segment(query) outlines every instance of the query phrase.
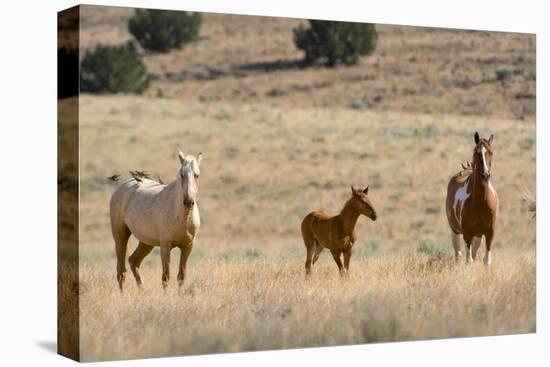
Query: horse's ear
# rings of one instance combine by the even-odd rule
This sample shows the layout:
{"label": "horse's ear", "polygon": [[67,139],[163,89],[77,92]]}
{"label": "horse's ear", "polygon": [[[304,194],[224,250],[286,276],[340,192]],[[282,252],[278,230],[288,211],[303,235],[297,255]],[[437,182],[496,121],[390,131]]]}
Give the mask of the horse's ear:
{"label": "horse's ear", "polygon": [[365,189],[363,191],[364,194],[367,194],[369,189],[369,185],[367,185]]}
{"label": "horse's ear", "polygon": [[198,164],[200,165],[202,160],[202,152],[200,152],[197,156],[197,158],[196,159]]}
{"label": "horse's ear", "polygon": [[495,135],[491,134],[488,140],[489,145],[491,145],[493,141],[494,136]]}
{"label": "horse's ear", "polygon": [[183,164],[183,163],[185,159],[185,158],[184,154],[180,151],[179,150],[178,157],[179,159],[181,164]]}
{"label": "horse's ear", "polygon": [[357,189],[352,185],[351,186],[351,190],[353,195],[358,195],[359,193]]}
{"label": "horse's ear", "polygon": [[474,137],[475,143],[478,144],[479,144],[480,138],[478,133],[476,130]]}

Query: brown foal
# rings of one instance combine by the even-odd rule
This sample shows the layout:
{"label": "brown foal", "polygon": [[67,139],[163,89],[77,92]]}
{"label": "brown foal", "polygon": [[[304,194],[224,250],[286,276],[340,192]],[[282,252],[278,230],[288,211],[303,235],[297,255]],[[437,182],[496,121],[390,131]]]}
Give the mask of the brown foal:
{"label": "brown foal", "polygon": [[[306,272],[306,276],[310,276],[312,266],[318,259],[320,254],[324,248],[329,249],[338,267],[340,274],[343,275],[349,270],[349,265],[353,246],[357,238],[355,229],[358,218],[362,214],[368,217],[374,221],[378,218],[373,205],[368,197],[368,186],[363,190],[357,189],[351,186],[352,195],[338,215],[332,216],[323,211],[314,211],[309,213],[302,222],[301,229],[303,238],[307,251],[305,266]],[[343,264],[341,259],[343,254]]]}

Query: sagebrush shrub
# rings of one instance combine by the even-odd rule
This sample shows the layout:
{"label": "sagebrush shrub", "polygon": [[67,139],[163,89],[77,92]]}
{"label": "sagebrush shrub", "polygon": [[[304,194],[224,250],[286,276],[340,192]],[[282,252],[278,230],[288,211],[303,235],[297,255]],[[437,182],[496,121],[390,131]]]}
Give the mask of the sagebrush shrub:
{"label": "sagebrush shrub", "polygon": [[148,87],[150,79],[145,66],[141,60],[133,44],[129,41],[127,44],[116,46],[109,46],[99,45],[91,51],[87,51],[81,63],[80,78],[80,90],[83,92],[98,93],[141,93]]}
{"label": "sagebrush shrub", "polygon": [[356,63],[361,55],[367,55],[373,52],[376,46],[378,37],[374,24],[330,21],[318,20],[309,20],[310,28],[305,29],[302,25],[294,29],[294,41],[296,46],[305,52],[305,63],[311,64],[321,59],[328,66],[333,66],[339,63],[348,64],[352,64]]}
{"label": "sagebrush shrub", "polygon": [[191,13],[179,11],[160,10],[150,9],[136,9],[135,14],[128,20],[128,30],[140,44],[144,48],[151,51],[160,52],[166,52],[175,48],[180,48],[187,43],[195,39],[198,34],[202,20],[200,13]]}

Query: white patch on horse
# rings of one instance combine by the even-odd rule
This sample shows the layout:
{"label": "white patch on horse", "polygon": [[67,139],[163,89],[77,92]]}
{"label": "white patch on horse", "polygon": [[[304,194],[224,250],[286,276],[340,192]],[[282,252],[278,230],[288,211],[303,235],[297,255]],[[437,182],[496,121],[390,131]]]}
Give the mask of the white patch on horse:
{"label": "white patch on horse", "polygon": [[491,251],[487,251],[484,258],[484,264],[487,265],[491,265],[492,262]]}
{"label": "white patch on horse", "polygon": [[472,241],[472,257],[474,261],[475,261],[478,249],[479,249],[481,242],[482,239],[480,235],[479,237],[474,237]]}
{"label": "white patch on horse", "polygon": [[458,209],[458,213],[460,217],[459,220],[461,222],[462,215],[461,215],[464,204],[464,203],[468,198],[470,195],[468,192],[468,187],[469,183],[467,180],[464,185],[459,188],[455,193],[454,199],[453,208],[454,213],[457,213],[457,207]]}
{"label": "white patch on horse", "polygon": [[481,154],[482,156],[483,172],[489,174],[488,169],[486,161],[486,155],[487,151],[485,147],[483,146],[482,145]]}
{"label": "white patch on horse", "polygon": [[466,265],[468,265],[472,263],[473,262],[472,251],[472,246],[471,246],[467,249],[466,260]]}
{"label": "white patch on horse", "polygon": [[453,231],[452,236],[452,242],[455,252],[455,257],[458,261],[458,258],[462,256],[461,245],[461,235],[459,234],[455,234]]}

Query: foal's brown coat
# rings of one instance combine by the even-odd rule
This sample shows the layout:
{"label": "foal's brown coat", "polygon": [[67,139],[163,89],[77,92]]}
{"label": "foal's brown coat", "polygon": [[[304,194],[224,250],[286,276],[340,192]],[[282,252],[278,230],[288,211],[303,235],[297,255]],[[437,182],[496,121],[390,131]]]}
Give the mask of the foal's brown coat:
{"label": "foal's brown coat", "polygon": [[[306,271],[306,275],[310,275],[312,265],[317,261],[322,250],[325,248],[329,249],[339,269],[341,275],[348,271],[352,248],[357,238],[355,228],[359,216],[362,214],[372,219],[373,221],[377,219],[377,215],[373,206],[367,195],[368,191],[368,186],[363,190],[356,189],[352,186],[352,196],[347,202],[339,214],[331,217],[325,211],[314,211],[308,214],[302,222],[301,229],[303,238],[307,251],[305,266]],[[343,253],[344,264],[342,264],[341,257]]]}

